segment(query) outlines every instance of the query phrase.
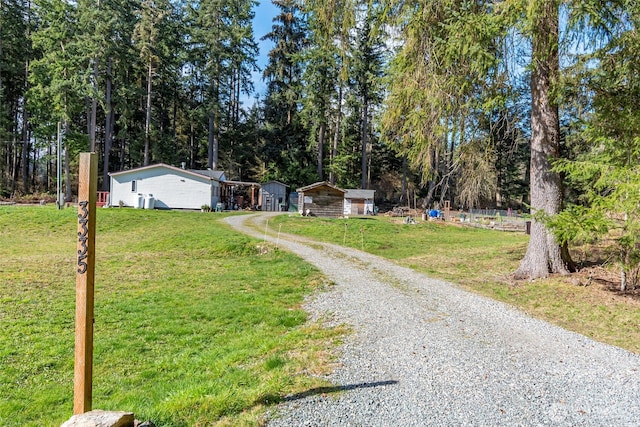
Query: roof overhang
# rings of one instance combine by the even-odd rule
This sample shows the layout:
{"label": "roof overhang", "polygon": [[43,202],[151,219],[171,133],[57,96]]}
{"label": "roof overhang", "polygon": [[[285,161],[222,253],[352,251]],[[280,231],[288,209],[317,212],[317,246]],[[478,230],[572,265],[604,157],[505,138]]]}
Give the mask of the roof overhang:
{"label": "roof overhang", "polygon": [[[203,177],[212,180],[220,181],[219,177],[223,176],[223,172],[219,171],[196,171],[184,169],[162,163],[157,163],[159,164],[150,165],[116,172],[112,172],[107,175],[115,177],[132,173],[155,169],[166,169],[174,172],[193,176],[202,179]],[[207,174],[207,172],[211,172],[211,174]]]}
{"label": "roof overhang", "polygon": [[315,188],[323,187],[328,187],[343,193],[346,193],[346,191],[340,188],[325,181],[321,182],[319,182],[303,187],[297,189],[296,191],[299,192],[303,192],[314,189]]}

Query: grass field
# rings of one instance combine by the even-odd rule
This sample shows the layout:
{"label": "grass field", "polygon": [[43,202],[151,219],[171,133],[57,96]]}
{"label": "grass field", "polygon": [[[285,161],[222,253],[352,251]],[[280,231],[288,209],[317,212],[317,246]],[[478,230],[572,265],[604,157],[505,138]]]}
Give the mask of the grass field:
{"label": "grass field", "polygon": [[[259,426],[265,410],[288,394],[303,393],[325,386],[315,375],[331,367],[331,350],[346,331],[306,324],[307,317],[300,307],[304,297],[320,287],[329,286],[316,270],[284,251],[262,249],[263,243],[233,232],[218,220],[227,214],[116,209],[98,210],[93,408],[133,411],[139,420],[151,419],[159,426]],[[0,209],[0,426],[60,426],[72,413],[76,242],[77,210],[11,206]],[[527,239],[525,235],[449,226],[439,223],[404,224],[399,220],[383,217],[340,219],[308,218],[284,215],[269,221],[272,229],[363,249],[516,306],[532,314],[594,338],[640,353],[640,306],[636,301],[594,286],[577,286],[562,278],[514,283],[508,278],[525,251]]]}
{"label": "grass field", "polygon": [[[97,219],[97,250],[93,408],[132,411],[139,420],[151,419],[159,426],[258,425],[265,408],[289,394],[304,392],[324,384],[310,375],[327,368],[332,341],[339,340],[342,332],[306,324],[306,315],[299,307],[305,296],[325,283],[317,271],[284,251],[259,251],[257,241],[233,232],[219,221],[220,214],[119,209],[99,209]],[[0,426],[58,426],[72,415],[77,210],[13,206],[0,209]]]}
{"label": "grass field", "polygon": [[345,219],[334,219],[284,215],[271,220],[271,228],[287,233],[300,234],[325,242],[330,242],[365,250],[436,277],[457,283],[467,289],[513,305],[535,316],[601,341],[625,348],[640,354],[640,302],[629,295],[612,292],[609,287],[595,281],[589,286],[576,285],[576,276],[565,277],[557,276],[544,280],[518,282],[511,280],[510,275],[517,267],[525,252],[528,238],[524,233],[513,233],[449,225],[442,222],[419,222],[415,224],[404,224],[402,219],[383,216]]}

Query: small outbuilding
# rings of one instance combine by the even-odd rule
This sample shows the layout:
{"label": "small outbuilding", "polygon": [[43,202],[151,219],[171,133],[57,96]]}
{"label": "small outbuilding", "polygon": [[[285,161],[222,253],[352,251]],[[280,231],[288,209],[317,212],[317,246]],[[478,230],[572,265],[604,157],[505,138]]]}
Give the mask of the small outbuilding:
{"label": "small outbuilding", "polygon": [[110,187],[109,206],[126,206],[139,208],[180,209],[201,209],[202,206],[206,205],[213,209],[220,200],[220,193],[221,185],[225,180],[224,172],[209,170],[188,170],[161,163],[153,165],[117,172],[110,173]]}
{"label": "small outbuilding", "polygon": [[298,197],[298,212],[303,215],[309,215],[327,217],[342,217],[344,212],[344,200],[345,190],[339,188],[327,182],[318,182],[313,184],[297,189]]}
{"label": "small outbuilding", "polygon": [[347,189],[344,198],[344,215],[373,215],[375,210],[374,198],[375,190],[353,189]]}
{"label": "small outbuilding", "polygon": [[287,203],[287,191],[289,186],[277,181],[271,181],[261,184],[260,191],[260,206],[262,211],[285,211]]}

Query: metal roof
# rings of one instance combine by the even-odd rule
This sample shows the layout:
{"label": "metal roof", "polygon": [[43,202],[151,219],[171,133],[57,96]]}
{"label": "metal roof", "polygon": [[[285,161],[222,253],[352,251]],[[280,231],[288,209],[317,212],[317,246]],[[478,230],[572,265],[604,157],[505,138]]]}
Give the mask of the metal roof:
{"label": "metal roof", "polygon": [[290,186],[288,185],[276,180],[270,180],[272,181],[268,181],[260,184],[263,186],[272,183],[277,184],[284,186],[288,188]]}
{"label": "metal roof", "polygon": [[224,177],[224,173],[223,171],[211,170],[201,170],[189,169],[189,172],[195,173],[204,176],[215,179],[219,181],[222,181]]}
{"label": "metal roof", "polygon": [[346,190],[345,198],[352,199],[372,199],[374,198],[375,190],[357,189],[346,189],[345,192]]}
{"label": "metal roof", "polygon": [[159,164],[150,165],[126,170],[115,172],[108,173],[111,176],[115,176],[124,175],[129,173],[157,168],[162,168],[174,171],[188,174],[200,177],[204,177],[215,180],[220,181],[224,180],[224,171],[196,170],[188,170],[162,163],[157,163]]}

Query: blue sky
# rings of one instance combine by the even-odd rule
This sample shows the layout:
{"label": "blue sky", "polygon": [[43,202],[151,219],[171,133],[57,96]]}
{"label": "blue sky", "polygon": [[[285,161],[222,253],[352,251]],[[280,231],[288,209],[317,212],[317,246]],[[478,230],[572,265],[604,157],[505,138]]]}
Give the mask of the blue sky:
{"label": "blue sky", "polygon": [[[255,9],[255,16],[253,22],[254,37],[259,46],[260,52],[258,59],[258,65],[262,71],[267,62],[267,55],[273,45],[270,41],[263,41],[259,40],[270,31],[273,24],[272,19],[280,10],[269,0],[261,0]],[[262,72],[263,71],[253,73],[253,79],[256,93],[263,97],[266,87],[262,79]],[[253,103],[254,94],[246,105],[249,105]]]}

